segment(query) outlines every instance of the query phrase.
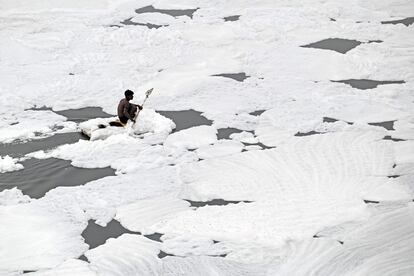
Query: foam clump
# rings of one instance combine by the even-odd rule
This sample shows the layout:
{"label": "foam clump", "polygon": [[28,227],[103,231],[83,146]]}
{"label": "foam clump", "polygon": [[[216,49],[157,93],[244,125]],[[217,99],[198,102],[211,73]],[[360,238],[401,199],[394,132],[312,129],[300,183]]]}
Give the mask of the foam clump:
{"label": "foam clump", "polygon": [[212,144],[217,141],[217,132],[216,128],[209,126],[197,126],[193,127],[179,131],[168,136],[164,144],[164,146],[168,148],[179,149],[195,149],[207,145]]}
{"label": "foam clump", "polygon": [[54,132],[56,132],[56,127],[60,127],[64,128],[66,125],[65,123],[66,119],[65,117],[57,114],[49,110],[24,110],[26,111],[19,112],[13,115],[14,120],[11,124],[6,127],[0,127],[0,143],[9,143],[18,140],[38,139],[47,135],[50,135]]}
{"label": "foam clump", "polygon": [[7,227],[0,227],[0,235],[8,238],[0,239],[0,271],[5,270],[13,271],[24,270],[34,270],[50,268],[58,265],[67,259],[80,256],[87,248],[87,246],[80,235],[86,224],[84,214],[78,209],[71,209],[71,212],[66,212],[56,203],[53,205],[47,202],[37,201],[32,201],[26,204],[17,204],[0,206],[0,217],[3,225],[7,225]]}
{"label": "foam clump", "polygon": [[[157,256],[159,252],[159,243],[150,240],[142,236],[129,234],[125,234],[115,239],[110,239],[103,245],[86,252],[85,255],[98,275],[136,275],[140,274],[145,275],[157,275],[160,268],[160,261]],[[121,255],[122,261],[119,260]]]}
{"label": "foam clump", "polygon": [[1,155],[0,158],[0,173],[10,172],[20,170],[24,168],[22,164],[17,163],[18,161],[18,159],[13,158],[7,155],[3,157]]}
{"label": "foam clump", "polygon": [[1,192],[0,193],[0,206],[3,205],[13,205],[17,204],[30,202],[30,197],[26,195],[23,195],[22,191],[18,189],[16,187],[14,188],[5,190]]}

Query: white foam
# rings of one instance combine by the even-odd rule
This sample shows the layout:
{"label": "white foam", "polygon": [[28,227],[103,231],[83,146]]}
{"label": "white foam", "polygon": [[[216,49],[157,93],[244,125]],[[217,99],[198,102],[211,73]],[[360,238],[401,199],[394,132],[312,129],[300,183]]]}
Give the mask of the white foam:
{"label": "white foam", "polygon": [[411,253],[414,245],[413,226],[412,219],[414,214],[412,203],[408,207],[374,216],[374,217],[358,227],[347,232],[343,240],[343,246],[334,240],[320,239],[309,240],[294,247],[291,253],[281,267],[270,272],[275,275],[308,275],[317,273],[319,275],[329,275],[340,274],[346,271],[350,275],[365,275],[369,274],[380,275],[409,275],[413,268],[413,257]]}
{"label": "white foam", "polygon": [[20,270],[35,270],[53,267],[58,265],[69,258],[75,258],[81,255],[88,248],[80,235],[82,231],[86,226],[86,222],[82,222],[84,214],[80,210],[72,209],[72,212],[65,212],[57,203],[53,204],[35,201],[27,204],[0,206],[0,217],[3,226],[0,229],[0,235],[7,238],[0,239],[0,270],[7,270],[11,271]]}
{"label": "white foam", "polygon": [[117,209],[116,219],[120,221],[123,226],[132,231],[138,231],[144,234],[152,234],[157,231],[152,226],[165,219],[172,216],[181,211],[187,210],[190,205],[187,201],[180,200],[171,196],[165,196],[143,200],[127,205],[122,206]]}
{"label": "white foam", "polygon": [[96,272],[91,269],[89,264],[87,262],[76,259],[70,259],[55,267],[51,269],[44,270],[40,270],[32,273],[27,273],[27,275],[38,276],[55,276],[57,275],[62,276],[66,275],[71,276],[69,275],[90,276],[97,276]]}
{"label": "white foam", "polygon": [[176,275],[177,271],[182,271],[183,275],[189,275],[200,276],[208,274],[213,275],[225,275],[234,276],[239,275],[254,276],[266,275],[264,268],[258,265],[246,264],[227,260],[222,258],[201,256],[203,257],[190,257],[186,258],[174,257],[166,257],[163,263],[163,275],[171,276]]}
{"label": "white foam", "polygon": [[215,144],[203,146],[197,149],[196,152],[197,156],[201,159],[205,159],[214,158],[222,156],[230,155],[241,152],[243,150],[244,146],[241,142],[229,140],[227,139],[220,139],[222,140],[218,140]]}
{"label": "white foam", "polygon": [[230,135],[230,138],[234,140],[239,141],[243,143],[253,144],[258,143],[257,137],[256,139],[252,133],[243,131],[243,132],[238,133],[234,133]]}
{"label": "white foam", "polygon": [[184,257],[195,256],[223,256],[229,251],[223,244],[219,242],[215,243],[212,239],[202,237],[185,235],[181,236],[171,235],[164,235],[162,238],[163,243],[161,249],[162,251],[175,256],[180,256]]}
{"label": "white foam", "polygon": [[414,163],[414,140],[409,140],[411,141],[403,141],[395,143],[393,145],[396,152],[396,164],[409,163]]}
{"label": "white foam", "polygon": [[[41,138],[61,131],[74,130],[76,126],[50,111],[25,110],[34,106],[48,106],[58,110],[99,106],[112,115],[125,89],[133,89],[139,104],[143,101],[146,88],[156,88],[145,106],[159,110],[197,110],[214,122],[211,127],[199,127],[174,133],[156,132],[131,137],[103,133],[104,141],[82,141],[47,152],[32,154],[40,158],[53,157],[71,160],[74,165],[91,168],[111,166],[117,170],[117,176],[101,179],[79,187],[59,187],[48,192],[44,198],[29,202],[18,192],[13,192],[9,206],[1,206],[1,221],[7,227],[0,228],[4,251],[0,253],[1,273],[17,274],[26,269],[72,268],[89,272],[84,263],[68,261],[81,255],[86,249],[80,235],[90,218],[103,226],[121,210],[123,224],[163,233],[167,243],[166,251],[186,256],[228,254],[225,258],[200,256],[187,258],[169,257],[154,262],[156,249],[143,252],[134,260],[135,249],[127,245],[128,239],[110,243],[105,249],[96,251],[95,270],[111,273],[135,273],[140,260],[150,260],[148,268],[163,265],[160,271],[167,275],[175,275],[178,270],[188,275],[261,275],[269,266],[278,271],[278,264],[286,260],[280,271],[308,274],[321,266],[321,272],[350,271],[354,274],[384,274],[395,271],[391,260],[407,266],[411,251],[411,215],[399,204],[393,221],[387,215],[363,228],[371,237],[352,231],[356,238],[347,237],[355,257],[336,249],[338,242],[297,245],[297,261],[287,256],[286,243],[296,244],[328,226],[336,226],[343,222],[362,222],[374,214],[362,199],[406,202],[412,195],[411,177],[414,173],[411,142],[381,141],[384,136],[409,140],[413,138],[413,46],[412,26],[385,24],[380,22],[410,16],[414,2],[408,0],[362,1],[270,1],[248,2],[178,0],[174,1],[119,1],[10,1],[0,0],[1,27],[0,58],[0,142]],[[251,152],[239,153],[240,145],[217,141],[215,129],[227,127],[255,132],[259,141],[277,149],[252,151],[259,146],[244,147]],[[364,42],[345,54],[330,50],[299,47],[307,44],[334,37]],[[222,198],[226,200],[250,200],[254,202],[184,209],[164,217],[170,207],[172,212],[183,198],[199,200]],[[373,89],[359,90],[347,84],[330,82],[345,79],[404,80],[404,84],[381,85]],[[137,15],[134,10],[149,5],[162,9],[198,9],[191,20],[186,16],[175,18],[159,13]],[[141,22],[170,25],[159,29],[121,24],[127,18]],[[154,200],[152,211],[144,214],[131,207],[140,206],[140,200]],[[396,120],[393,132],[366,123]],[[242,81],[212,75],[242,72],[250,77]],[[304,137],[294,137],[297,132],[313,131],[330,133]],[[238,21],[224,23],[223,16],[241,15]],[[164,205],[155,200],[168,195],[173,198]],[[341,120],[335,123],[323,123],[323,116]],[[392,236],[385,222],[399,227]],[[257,110],[268,110],[259,116],[248,114]],[[388,241],[395,241],[397,250],[393,253],[386,250],[395,246]],[[118,251],[119,257],[111,255],[111,247]],[[211,245],[213,239],[221,239],[220,243]],[[387,180],[387,175],[403,175]],[[354,265],[358,260],[365,260],[358,266]],[[381,39],[382,43],[367,43]],[[198,162],[200,156],[208,159]]]}
{"label": "white foam", "polygon": [[136,202],[140,200],[159,196],[170,193],[177,192],[179,188],[179,181],[177,178],[177,168],[170,166],[152,169],[142,169],[133,173],[107,177],[87,183],[86,185],[75,187],[59,187],[49,191],[43,199],[54,202],[61,202],[68,207],[75,206],[84,210],[90,218],[95,219],[97,224],[105,225],[115,216],[116,210],[119,206],[125,205]]}
{"label": "white foam", "polygon": [[54,128],[58,126],[63,126],[66,118],[48,110],[43,111],[27,110],[26,111],[18,112],[14,114],[8,114],[8,119],[13,124],[0,128],[0,142],[5,143],[9,143],[17,139],[22,140],[41,138],[38,136],[45,135],[49,135],[54,132]]}
{"label": "white foam", "polygon": [[116,239],[110,239],[103,245],[88,251],[85,254],[90,263],[90,267],[100,275],[136,275],[140,274],[145,275],[157,275],[159,270],[159,265],[160,261],[157,256],[159,252],[159,244],[139,235],[124,234]]}
{"label": "white foam", "polygon": [[[218,240],[240,241],[254,237],[257,243],[279,245],[290,239],[301,239],[312,236],[324,225],[333,225],[345,221],[357,219],[368,215],[363,199],[379,198],[385,200],[406,199],[409,195],[407,190],[388,182],[379,187],[375,178],[385,179],[392,168],[393,162],[392,150],[388,147],[386,142],[375,142],[378,138],[377,132],[363,133],[344,132],[304,137],[287,143],[275,149],[242,153],[226,157],[207,160],[184,166],[181,173],[184,183],[184,189],[181,196],[188,199],[199,201],[205,201],[217,198],[228,200],[249,200],[253,203],[232,204],[225,206],[209,206],[181,213],[161,226],[159,231],[202,235]],[[256,227],[244,227],[246,220]]]}
{"label": "white foam", "polygon": [[7,189],[0,192],[0,206],[3,205],[13,205],[22,203],[26,203],[30,201],[30,197],[26,195],[23,195],[22,191],[16,188],[11,188],[13,189]]}
{"label": "white foam", "polygon": [[18,161],[18,159],[13,158],[7,155],[3,157],[1,155],[0,158],[0,173],[10,172],[20,170],[24,168],[22,164],[17,163]]}
{"label": "white foam", "polygon": [[164,144],[164,146],[168,148],[179,149],[195,149],[207,145],[212,144],[217,141],[217,131],[214,127],[208,126],[199,126],[193,127],[176,132],[168,136]]}

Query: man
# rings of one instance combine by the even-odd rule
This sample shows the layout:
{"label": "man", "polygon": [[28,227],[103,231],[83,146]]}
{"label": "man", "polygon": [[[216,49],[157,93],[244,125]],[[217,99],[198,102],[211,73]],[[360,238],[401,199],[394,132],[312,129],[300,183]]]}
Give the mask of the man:
{"label": "man", "polygon": [[124,94],[125,94],[125,98],[120,101],[118,107],[118,115],[119,119],[122,124],[126,124],[129,120],[133,121],[135,124],[135,118],[134,120],[138,107],[141,111],[142,110],[142,106],[130,103],[130,102],[133,98],[134,92],[130,90],[126,90]]}

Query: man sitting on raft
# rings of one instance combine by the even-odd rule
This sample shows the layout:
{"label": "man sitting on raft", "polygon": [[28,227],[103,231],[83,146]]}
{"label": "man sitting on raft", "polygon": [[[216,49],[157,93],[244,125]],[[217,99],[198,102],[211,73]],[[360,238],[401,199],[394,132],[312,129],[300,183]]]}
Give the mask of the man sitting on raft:
{"label": "man sitting on raft", "polygon": [[130,90],[126,90],[124,94],[125,94],[125,98],[124,98],[119,102],[118,109],[118,116],[121,123],[125,125],[128,121],[129,120],[133,121],[135,124],[135,118],[134,120],[138,107],[141,111],[142,110],[142,106],[130,103],[130,102],[133,98],[134,92]]}

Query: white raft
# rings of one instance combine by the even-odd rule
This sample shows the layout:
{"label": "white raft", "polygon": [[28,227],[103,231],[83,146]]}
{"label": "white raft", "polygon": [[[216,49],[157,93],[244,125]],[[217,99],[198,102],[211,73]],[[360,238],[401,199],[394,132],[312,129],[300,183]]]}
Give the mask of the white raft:
{"label": "white raft", "polygon": [[[143,109],[140,113],[138,119],[134,125],[129,121],[127,125],[123,126],[122,127],[117,117],[105,118],[97,118],[86,121],[79,124],[81,132],[87,136],[92,140],[105,139],[112,135],[123,134],[141,135],[152,134],[163,134],[168,135],[176,127],[173,121],[163,116],[151,109]],[[110,126],[115,122],[121,126]]]}

